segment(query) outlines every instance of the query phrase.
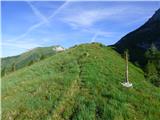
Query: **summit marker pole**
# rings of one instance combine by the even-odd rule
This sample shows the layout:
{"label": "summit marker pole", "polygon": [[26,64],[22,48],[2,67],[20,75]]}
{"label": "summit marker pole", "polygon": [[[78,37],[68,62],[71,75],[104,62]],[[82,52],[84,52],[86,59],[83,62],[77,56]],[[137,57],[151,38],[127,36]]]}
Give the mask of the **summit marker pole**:
{"label": "summit marker pole", "polygon": [[129,87],[127,88],[132,87],[132,83],[129,83],[128,74],[128,51],[126,51],[125,53],[125,57],[126,61],[125,59],[126,63],[126,68],[125,75],[125,79],[124,83],[120,83],[125,87]]}
{"label": "summit marker pole", "polygon": [[126,82],[128,82],[129,84],[128,75],[128,52],[126,50],[125,54],[126,58]]}

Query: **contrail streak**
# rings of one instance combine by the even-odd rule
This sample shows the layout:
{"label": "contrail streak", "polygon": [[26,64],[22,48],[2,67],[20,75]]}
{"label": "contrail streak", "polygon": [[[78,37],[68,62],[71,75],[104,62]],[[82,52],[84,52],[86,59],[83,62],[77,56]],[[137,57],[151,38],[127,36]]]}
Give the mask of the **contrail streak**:
{"label": "contrail streak", "polygon": [[48,19],[43,15],[41,13],[33,4],[30,3],[32,2],[27,1],[28,4],[31,8],[35,15],[45,22],[48,23]]}
{"label": "contrail streak", "polygon": [[96,38],[98,37],[99,33],[97,33],[99,32],[95,33],[91,40],[91,42],[95,42]]}
{"label": "contrail streak", "polygon": [[[37,23],[30,27],[27,31],[16,38],[12,40],[17,40],[23,38],[24,37],[31,32],[42,25],[46,23],[44,21],[40,21],[42,22]],[[60,6],[60,7],[55,10],[57,11],[55,11],[48,17],[47,18],[48,21],[54,17],[64,8],[68,5],[69,1],[66,1],[65,3]]]}
{"label": "contrail streak", "polygon": [[67,1],[62,5],[54,12],[48,17],[48,21],[49,20],[59,13],[59,12],[69,4],[69,1]]}

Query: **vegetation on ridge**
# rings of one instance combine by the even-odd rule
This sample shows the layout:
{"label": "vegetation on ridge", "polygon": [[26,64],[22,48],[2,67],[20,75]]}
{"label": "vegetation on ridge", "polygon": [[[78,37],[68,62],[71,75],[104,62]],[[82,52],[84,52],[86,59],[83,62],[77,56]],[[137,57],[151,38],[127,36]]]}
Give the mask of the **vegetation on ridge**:
{"label": "vegetation on ridge", "polygon": [[24,68],[20,70],[14,72],[2,78],[2,120],[14,119],[18,120],[29,119],[47,120],[51,119],[64,120],[122,120],[135,120],[133,119],[141,120],[158,120],[160,115],[160,94],[159,96],[160,90],[145,80],[143,71],[130,63],[129,64],[129,79],[133,84],[133,88],[128,89],[123,87],[120,83],[124,81],[125,62],[123,58],[111,48],[105,46],[101,44],[87,44],[74,47],[43,60],[32,65]]}
{"label": "vegetation on ridge", "polygon": [[156,45],[152,44],[150,49],[145,53],[146,59],[148,60],[145,70],[146,74],[146,78],[152,83],[156,86],[159,87],[160,87],[160,51],[158,51],[158,49],[154,46]]}
{"label": "vegetation on ridge", "polygon": [[1,63],[2,61],[1,71],[1,75],[3,76],[13,72],[17,70],[33,64],[47,57],[55,54],[56,52],[56,51],[52,49],[58,46],[52,46],[50,47],[40,47],[30,50],[29,51],[17,56],[8,57],[2,58]]}

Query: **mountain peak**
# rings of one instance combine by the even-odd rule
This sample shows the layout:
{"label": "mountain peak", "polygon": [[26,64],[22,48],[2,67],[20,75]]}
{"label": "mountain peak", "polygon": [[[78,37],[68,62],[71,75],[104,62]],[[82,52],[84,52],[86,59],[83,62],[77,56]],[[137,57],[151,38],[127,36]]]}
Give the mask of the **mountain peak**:
{"label": "mountain peak", "polygon": [[158,21],[156,20],[160,21],[160,7],[151,18],[150,21]]}
{"label": "mountain peak", "polygon": [[155,12],[158,13],[160,14],[160,8]]}
{"label": "mountain peak", "polygon": [[137,29],[132,32],[129,33],[121,39],[115,45],[118,52],[123,53],[127,48],[130,52],[130,60],[133,62],[138,61],[139,64],[143,66],[147,63],[145,56],[145,52],[150,48],[151,44],[154,44],[160,51],[160,7],[147,22],[143,25]]}

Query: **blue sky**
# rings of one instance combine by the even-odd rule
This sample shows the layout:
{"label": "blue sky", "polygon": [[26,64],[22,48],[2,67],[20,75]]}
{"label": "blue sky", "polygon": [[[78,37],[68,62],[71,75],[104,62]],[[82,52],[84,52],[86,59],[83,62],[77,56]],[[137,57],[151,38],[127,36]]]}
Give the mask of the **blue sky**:
{"label": "blue sky", "polygon": [[146,22],[154,13],[160,6],[160,1],[154,2],[92,2],[69,2],[61,1],[57,2],[53,1],[47,2],[25,2],[27,1],[11,2],[7,1],[1,3],[2,27],[2,56],[10,56],[17,55],[21,53],[29,50],[36,47],[39,47],[55,45],[60,45],[66,48],[73,46],[73,45],[82,43],[99,42],[108,45],[114,44],[116,42],[122,37],[128,33],[136,29]]}

